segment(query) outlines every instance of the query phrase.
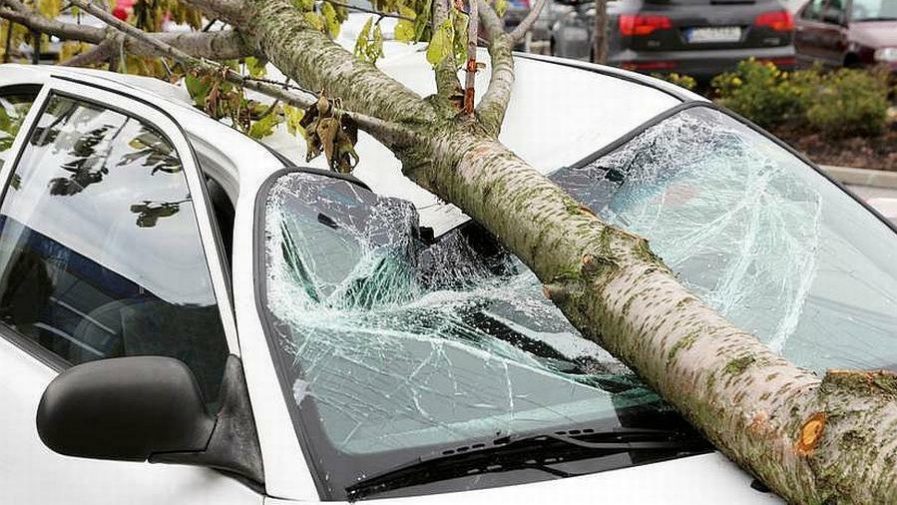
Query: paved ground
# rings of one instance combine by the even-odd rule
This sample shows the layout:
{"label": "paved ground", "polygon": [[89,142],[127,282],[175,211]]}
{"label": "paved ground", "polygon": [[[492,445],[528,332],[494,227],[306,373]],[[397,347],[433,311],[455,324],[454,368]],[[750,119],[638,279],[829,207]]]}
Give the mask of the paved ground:
{"label": "paved ground", "polygon": [[849,185],[848,187],[880,212],[897,224],[897,189],[869,187],[870,186],[861,186]]}

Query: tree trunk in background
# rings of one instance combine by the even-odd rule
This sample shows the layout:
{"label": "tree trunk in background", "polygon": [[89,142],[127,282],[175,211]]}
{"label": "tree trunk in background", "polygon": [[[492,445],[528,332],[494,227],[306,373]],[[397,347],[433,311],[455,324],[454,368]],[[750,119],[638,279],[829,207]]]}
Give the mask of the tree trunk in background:
{"label": "tree trunk in background", "polygon": [[596,0],[595,7],[594,45],[593,50],[594,58],[594,62],[601,64],[606,64],[608,56],[608,27],[607,0]]}

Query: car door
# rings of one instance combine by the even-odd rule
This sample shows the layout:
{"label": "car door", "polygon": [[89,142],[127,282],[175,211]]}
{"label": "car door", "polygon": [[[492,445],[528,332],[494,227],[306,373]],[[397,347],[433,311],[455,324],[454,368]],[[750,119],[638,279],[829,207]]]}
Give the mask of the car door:
{"label": "car door", "polygon": [[847,44],[847,6],[848,0],[828,0],[822,14],[822,20],[823,26],[820,32],[820,57],[825,64],[834,67],[840,67],[844,61],[844,55]]}
{"label": "car door", "polygon": [[159,109],[115,92],[55,77],[36,96],[20,89],[0,89],[0,181],[4,187],[0,210],[0,403],[0,503],[181,504],[259,504],[263,491],[209,468],[92,460],[68,457],[53,453],[40,442],[35,426],[35,412],[45,387],[63,368],[83,362],[126,355],[164,355],[181,359],[194,372],[209,409],[215,409],[226,355],[238,353],[234,323],[222,265],[192,149],[176,124]]}
{"label": "car door", "polygon": [[827,0],[810,0],[798,13],[794,40],[797,56],[803,64],[810,64],[823,58],[823,44],[825,32],[828,28],[821,18]]}

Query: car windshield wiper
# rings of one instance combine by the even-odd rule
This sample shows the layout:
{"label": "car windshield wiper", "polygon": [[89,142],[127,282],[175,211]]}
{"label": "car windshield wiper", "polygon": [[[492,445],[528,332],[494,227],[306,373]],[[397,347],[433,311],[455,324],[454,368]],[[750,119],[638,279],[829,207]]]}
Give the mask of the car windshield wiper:
{"label": "car windshield wiper", "polygon": [[579,475],[553,466],[566,462],[636,451],[654,451],[678,454],[689,453],[694,454],[706,452],[712,449],[711,445],[697,433],[680,431],[632,428],[617,428],[606,432],[587,428],[515,437],[503,437],[492,441],[451,448],[420,457],[410,462],[362,480],[346,489],[349,500],[356,500],[395,489],[473,475],[527,469],[535,469],[561,477],[569,477]]}

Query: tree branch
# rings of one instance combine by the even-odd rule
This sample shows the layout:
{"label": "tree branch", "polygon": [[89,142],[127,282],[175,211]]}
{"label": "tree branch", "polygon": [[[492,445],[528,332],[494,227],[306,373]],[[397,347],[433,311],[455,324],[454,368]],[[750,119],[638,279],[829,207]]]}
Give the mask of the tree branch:
{"label": "tree branch", "polygon": [[60,66],[81,67],[96,64],[110,59],[117,45],[114,39],[110,38],[97,45],[85,52],[75,56],[64,62],[60,62]]}
{"label": "tree branch", "polygon": [[[254,54],[252,50],[246,46],[238,33],[232,30],[215,32],[155,33],[147,36],[150,40],[158,39],[195,57],[210,59],[234,59]],[[108,34],[106,29],[85,25],[66,23],[47,18],[37,12],[30,9],[18,0],[0,0],[0,17],[23,25],[33,30],[65,40],[71,40],[100,45],[107,41]],[[144,41],[127,40],[123,49],[130,54],[140,57],[152,57],[159,56],[158,49]]]}
{"label": "tree branch", "polygon": [[417,94],[379,70],[373,65],[362,61],[309,24],[302,12],[295,8],[289,0],[249,0],[246,24],[235,27],[265,54],[267,58],[285,74],[301,85],[309,89],[325,91],[328,97],[339,98],[346,109],[392,122],[413,124],[430,123],[438,119],[434,108]]}
{"label": "tree branch", "polygon": [[536,0],[535,4],[527,15],[514,30],[509,33],[510,37],[515,43],[520,41],[531,28],[539,16],[545,3],[545,0]]}
{"label": "tree branch", "polygon": [[342,7],[350,10],[372,14],[381,17],[400,19],[413,22],[416,19],[409,17],[399,14],[382,12],[375,9],[371,9],[340,2],[333,0],[323,0],[335,6]]}
{"label": "tree branch", "polygon": [[487,43],[494,39],[495,39],[504,34],[504,28],[501,20],[493,8],[484,0],[476,0],[478,9],[479,19],[486,33],[487,39]]}
{"label": "tree branch", "polygon": [[[435,69],[435,73],[437,89],[437,94],[441,97],[452,102],[457,98],[460,99],[462,89],[457,70],[457,64],[453,51],[448,56],[438,63]],[[435,0],[433,9],[432,26],[433,34],[444,23],[449,20],[451,5],[451,0]],[[455,102],[455,106],[460,105]]]}
{"label": "tree branch", "polygon": [[489,39],[488,45],[492,70],[488,87],[476,109],[476,114],[480,122],[489,134],[494,138],[498,136],[510,98],[515,76],[512,53],[514,42],[510,35],[504,32],[501,21],[492,7],[484,0],[477,0],[480,13],[480,17]]}
{"label": "tree branch", "polygon": [[[316,96],[307,92],[308,97],[288,91],[283,84],[271,84],[271,81],[246,77],[224,65],[195,58],[175,47],[168,45],[166,42],[120,20],[84,0],[71,0],[71,3],[96,17],[113,29],[134,41],[152,46],[161,55],[172,58],[190,68],[218,73],[229,82],[261,93],[297,107],[306,108],[316,103]],[[390,141],[395,145],[411,145],[419,139],[399,125],[361,114],[344,111],[363,129],[377,138]]]}
{"label": "tree branch", "polygon": [[233,26],[238,26],[246,22],[247,10],[247,3],[243,0],[183,0],[184,3],[200,11],[209,19],[217,19],[222,20]]}

